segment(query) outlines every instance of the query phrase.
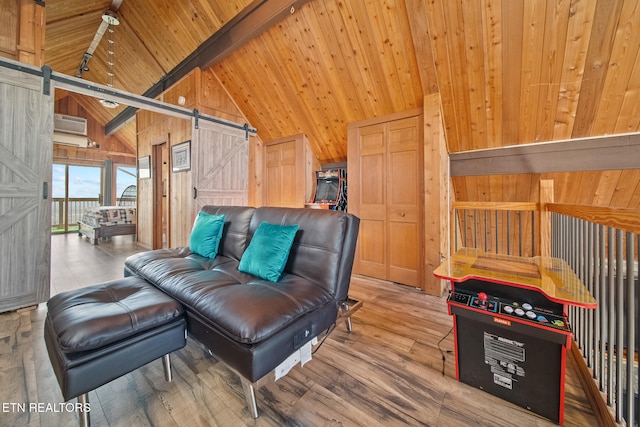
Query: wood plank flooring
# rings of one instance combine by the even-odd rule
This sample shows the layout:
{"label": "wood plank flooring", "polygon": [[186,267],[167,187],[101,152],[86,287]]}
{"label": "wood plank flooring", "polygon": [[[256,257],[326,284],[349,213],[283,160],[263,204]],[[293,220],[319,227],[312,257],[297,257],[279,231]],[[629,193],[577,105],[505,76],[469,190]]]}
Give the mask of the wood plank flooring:
{"label": "wood plank flooring", "polygon": [[[239,380],[233,373],[193,341],[172,356],[174,379],[172,383],[164,382],[161,360],[155,361],[90,393],[91,421],[94,426],[364,426],[550,426],[554,424],[521,408],[455,380],[453,348],[452,319],[447,315],[445,301],[412,288],[364,277],[353,276],[350,295],[365,302],[363,308],[353,315],[354,331],[348,334],[342,321],[308,364],[294,368],[286,377],[265,385],[257,393],[260,416],[256,421],[250,417]],[[42,336],[46,305],[0,315],[0,426],[75,426],[78,422],[77,414],[66,410],[48,358]],[[136,245],[130,236],[119,236],[97,246],[70,234],[52,236],[52,293],[122,277],[123,260],[130,254],[144,249]],[[565,426],[595,426],[595,419],[569,362],[566,391]],[[440,347],[445,355],[444,374]],[[29,404],[41,404],[35,410]]]}

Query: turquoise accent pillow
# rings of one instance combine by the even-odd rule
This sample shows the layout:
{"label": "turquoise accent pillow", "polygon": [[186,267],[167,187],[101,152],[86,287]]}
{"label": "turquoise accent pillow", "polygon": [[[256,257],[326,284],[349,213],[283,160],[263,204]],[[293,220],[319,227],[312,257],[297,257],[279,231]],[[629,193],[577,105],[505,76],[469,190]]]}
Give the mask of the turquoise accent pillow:
{"label": "turquoise accent pillow", "polygon": [[208,258],[213,258],[217,255],[220,242],[222,235],[225,219],[225,215],[215,215],[199,212],[194,223],[190,237],[189,244],[189,248],[192,252]]}
{"label": "turquoise accent pillow", "polygon": [[274,282],[278,281],[287,262],[291,247],[299,225],[279,225],[262,222],[256,230],[249,245],[243,254],[239,263],[238,270]]}

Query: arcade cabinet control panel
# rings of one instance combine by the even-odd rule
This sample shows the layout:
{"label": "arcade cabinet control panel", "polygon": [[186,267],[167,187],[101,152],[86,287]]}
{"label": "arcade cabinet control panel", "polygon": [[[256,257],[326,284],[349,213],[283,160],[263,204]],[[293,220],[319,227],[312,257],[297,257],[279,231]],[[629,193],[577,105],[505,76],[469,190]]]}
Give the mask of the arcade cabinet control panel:
{"label": "arcade cabinet control panel", "polygon": [[539,293],[525,289],[517,289],[511,288],[508,296],[500,289],[501,285],[479,280],[469,280],[462,283],[456,283],[448,298],[449,303],[487,312],[487,314],[496,314],[547,327],[565,331],[570,331],[568,323],[561,304],[555,304],[544,298],[540,298]]}

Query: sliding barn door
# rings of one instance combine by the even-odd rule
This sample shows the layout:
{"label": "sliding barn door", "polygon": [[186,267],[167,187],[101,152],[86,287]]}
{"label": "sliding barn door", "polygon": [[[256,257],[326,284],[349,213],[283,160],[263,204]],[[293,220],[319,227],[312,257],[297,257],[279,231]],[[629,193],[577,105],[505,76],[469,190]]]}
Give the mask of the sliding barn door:
{"label": "sliding barn door", "polygon": [[244,130],[234,128],[200,120],[198,128],[193,130],[192,145],[192,176],[194,188],[194,216],[204,205],[236,205],[243,206],[247,205],[248,193],[248,141]]}
{"label": "sliding barn door", "polygon": [[0,160],[0,311],[6,311],[43,302],[48,299],[50,287],[50,252],[51,202],[50,198],[53,132],[53,95],[43,95],[42,78],[0,67]]}

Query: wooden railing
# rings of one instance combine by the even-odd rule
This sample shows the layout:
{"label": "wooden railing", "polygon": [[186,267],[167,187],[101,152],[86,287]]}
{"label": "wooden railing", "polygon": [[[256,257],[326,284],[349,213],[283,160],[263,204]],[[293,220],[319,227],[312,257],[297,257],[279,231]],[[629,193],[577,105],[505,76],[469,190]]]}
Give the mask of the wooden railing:
{"label": "wooden railing", "polygon": [[77,230],[77,223],[81,218],[83,213],[86,208],[100,205],[99,198],[69,198],[67,203],[65,203],[65,198],[52,198],[51,221],[52,230],[58,230],[62,232],[69,230],[65,225],[71,228],[75,227]]}
{"label": "wooden railing", "polygon": [[640,209],[630,209],[558,204],[547,193],[549,186],[545,184],[540,197],[541,203],[509,203],[453,202],[451,239],[454,252],[461,247],[474,247],[487,252],[523,256],[545,255],[565,259],[599,303],[596,311],[570,307],[568,314],[575,342],[570,353],[576,363],[582,384],[591,402],[600,425],[637,424],[636,413],[640,407],[638,399],[638,332],[640,328],[638,308],[638,254],[640,250]]}
{"label": "wooden railing", "polygon": [[539,255],[540,241],[539,235],[540,225],[539,204],[528,202],[502,203],[480,202],[453,202],[453,222],[452,239],[454,252],[460,247],[469,247],[481,249],[486,252],[522,256],[532,256]]}

